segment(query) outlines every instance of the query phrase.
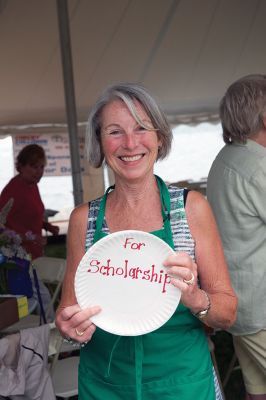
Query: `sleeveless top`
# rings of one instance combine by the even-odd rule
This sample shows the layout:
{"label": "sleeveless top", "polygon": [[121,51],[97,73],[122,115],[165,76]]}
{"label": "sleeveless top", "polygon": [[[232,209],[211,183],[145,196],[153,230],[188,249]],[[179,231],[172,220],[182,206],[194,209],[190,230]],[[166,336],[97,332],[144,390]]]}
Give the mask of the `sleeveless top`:
{"label": "sleeveless top", "polygon": [[[222,400],[217,378],[211,360],[206,337],[202,324],[197,318],[192,315],[189,309],[180,303],[172,317],[160,328],[148,334],[139,336],[116,336],[97,327],[91,340],[85,347],[81,348],[79,371],[79,400],[178,400],[190,400],[195,397],[200,400]],[[186,251],[194,260],[194,250],[195,244],[190,232],[185,213],[183,197],[184,190],[171,186],[167,189],[164,183],[160,178],[156,177],[160,191],[164,228],[152,233],[164,240],[177,251]],[[109,188],[104,196],[91,202],[90,206],[86,242],[86,249],[102,237],[110,233],[104,217],[105,205]]]}

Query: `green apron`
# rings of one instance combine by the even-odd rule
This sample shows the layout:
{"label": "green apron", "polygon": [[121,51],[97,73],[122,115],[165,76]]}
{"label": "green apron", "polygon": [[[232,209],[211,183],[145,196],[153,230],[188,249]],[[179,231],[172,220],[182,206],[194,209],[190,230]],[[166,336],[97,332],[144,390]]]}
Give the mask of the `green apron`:
{"label": "green apron", "polygon": [[[97,328],[90,342],[81,349],[79,372],[79,400],[190,400],[194,398],[201,400],[215,400],[215,393],[213,371],[205,333],[201,324],[181,302],[172,317],[161,327],[153,332],[139,336],[118,336]],[[160,178],[156,177],[160,192],[164,225],[162,229],[151,233],[162,239],[174,249],[174,245],[170,222],[170,196],[166,185]],[[102,198],[96,224],[94,243],[107,235],[102,230],[105,212],[106,201],[108,193],[114,187],[110,187]]]}

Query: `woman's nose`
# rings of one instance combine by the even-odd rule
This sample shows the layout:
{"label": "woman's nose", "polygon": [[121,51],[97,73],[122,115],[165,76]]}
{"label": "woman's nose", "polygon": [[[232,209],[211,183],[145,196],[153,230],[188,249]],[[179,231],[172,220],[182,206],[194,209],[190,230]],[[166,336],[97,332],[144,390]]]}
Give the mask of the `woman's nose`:
{"label": "woman's nose", "polygon": [[132,149],[136,147],[137,143],[137,135],[132,132],[130,133],[126,133],[124,136],[124,147],[130,149]]}

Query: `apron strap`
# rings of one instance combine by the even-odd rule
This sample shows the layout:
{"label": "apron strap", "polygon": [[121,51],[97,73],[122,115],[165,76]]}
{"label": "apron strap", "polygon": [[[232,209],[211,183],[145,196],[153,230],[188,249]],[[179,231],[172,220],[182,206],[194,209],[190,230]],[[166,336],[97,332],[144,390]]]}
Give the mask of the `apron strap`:
{"label": "apron strap", "polygon": [[[160,234],[158,235],[173,249],[175,249],[172,232],[170,220],[171,218],[171,201],[169,192],[167,187],[165,183],[159,176],[155,175],[160,192],[161,203],[162,207],[162,213],[164,225],[164,229],[161,236]],[[156,232],[150,232],[153,234]],[[158,236],[157,233],[156,236]]]}
{"label": "apron strap", "polygon": [[113,185],[109,187],[108,187],[102,199],[101,198],[100,206],[98,214],[96,221],[96,227],[93,240],[93,244],[95,243],[103,237],[106,235],[102,233],[102,227],[105,214],[106,204],[107,196],[109,192],[115,188],[115,186]]}

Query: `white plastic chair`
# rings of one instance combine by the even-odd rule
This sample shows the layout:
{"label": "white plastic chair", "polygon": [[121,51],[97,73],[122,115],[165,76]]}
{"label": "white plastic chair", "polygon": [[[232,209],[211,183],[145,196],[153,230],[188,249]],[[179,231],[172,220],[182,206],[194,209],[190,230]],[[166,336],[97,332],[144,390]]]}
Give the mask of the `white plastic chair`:
{"label": "white plastic chair", "polygon": [[39,257],[33,261],[33,266],[37,273],[39,280],[46,284],[51,284],[55,285],[55,289],[52,296],[51,301],[48,307],[48,309],[54,306],[56,301],[58,298],[63,281],[65,270],[66,264],[66,260],[61,258],[53,257]]}
{"label": "white plastic chair", "polygon": [[[46,284],[51,284],[55,285],[55,288],[49,304],[47,308],[46,313],[53,307],[58,298],[63,281],[66,263],[65,259],[54,257],[40,257],[35,259],[32,266],[36,269],[39,280]],[[37,315],[30,314],[28,315],[9,327],[5,328],[2,332],[7,333],[11,333],[16,332],[22,329],[32,328],[40,325],[40,317],[41,316]]]}
{"label": "white plastic chair", "polygon": [[71,355],[67,357],[60,359],[59,356],[62,351],[64,343],[63,339],[54,324],[55,323],[50,323],[50,328],[49,355],[52,359],[50,365],[50,373],[54,389],[55,395],[60,398],[69,399],[70,397],[78,395],[78,374],[79,356],[75,355]]}

